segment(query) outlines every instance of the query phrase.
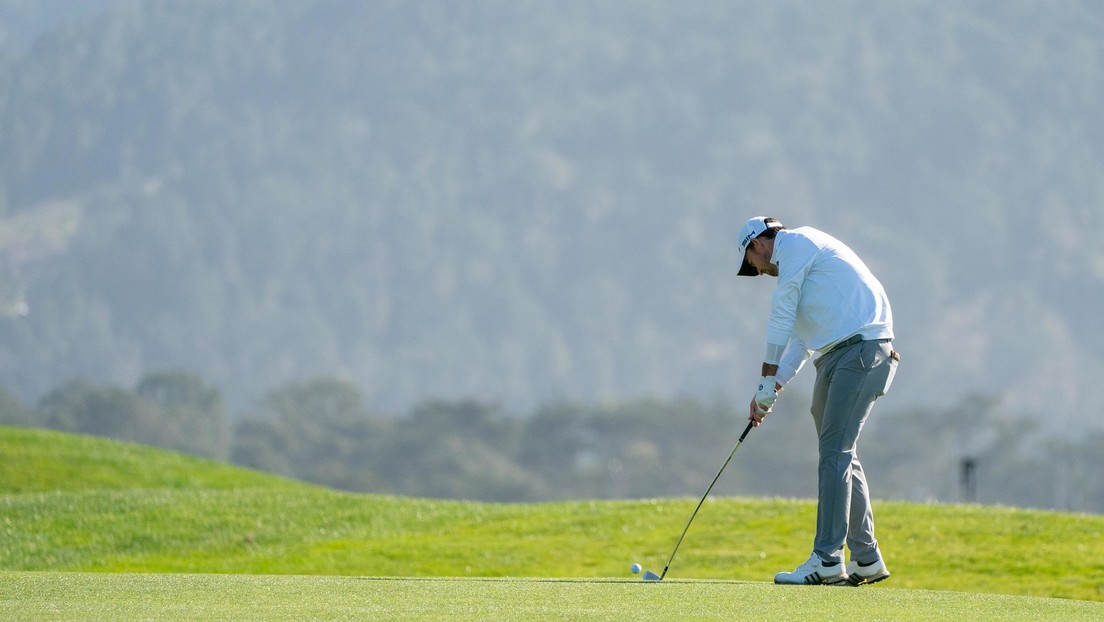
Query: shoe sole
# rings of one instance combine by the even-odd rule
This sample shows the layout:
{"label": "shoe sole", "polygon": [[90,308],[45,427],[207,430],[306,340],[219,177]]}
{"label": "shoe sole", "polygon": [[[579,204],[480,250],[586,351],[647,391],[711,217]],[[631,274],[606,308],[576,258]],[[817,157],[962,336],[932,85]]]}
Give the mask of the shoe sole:
{"label": "shoe sole", "polygon": [[778,585],[814,585],[837,586],[845,586],[849,585],[849,578],[845,576],[834,576],[826,579],[817,573],[814,573],[804,578],[801,582],[780,581],[776,578],[774,583]]}
{"label": "shoe sole", "polygon": [[854,577],[859,575],[853,575],[848,577],[847,582],[851,585],[856,587],[873,584],[889,578],[891,575],[887,570],[887,572],[866,577],[860,577],[856,580]]}

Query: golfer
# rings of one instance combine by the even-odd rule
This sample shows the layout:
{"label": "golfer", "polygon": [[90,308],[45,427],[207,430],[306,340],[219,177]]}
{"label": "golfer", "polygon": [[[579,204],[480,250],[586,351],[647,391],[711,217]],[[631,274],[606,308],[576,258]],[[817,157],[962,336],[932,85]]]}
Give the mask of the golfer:
{"label": "golfer", "polygon": [[[890,348],[893,335],[891,305],[881,284],[851,248],[826,233],[810,227],[787,229],[776,218],[756,217],[745,222],[738,235],[739,251],[743,258],[739,276],[771,275],[779,280],[772,296],[761,382],[750,405],[749,420],[757,427],[771,411],[779,393],[815,351],[819,354],[811,410],[819,441],[817,529],[810,558],[791,572],[778,572],[774,582],[784,584],[861,584],[877,582],[890,576],[875,537],[870,492],[857,453],[857,439],[876,399],[888,392],[900,357]],[[851,551],[851,562],[845,565],[844,545]]]}

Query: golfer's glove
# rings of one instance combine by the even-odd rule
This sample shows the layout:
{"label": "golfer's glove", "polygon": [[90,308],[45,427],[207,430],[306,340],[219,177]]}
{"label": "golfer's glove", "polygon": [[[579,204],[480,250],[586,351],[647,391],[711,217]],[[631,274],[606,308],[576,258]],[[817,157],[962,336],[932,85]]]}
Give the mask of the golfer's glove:
{"label": "golfer's glove", "polygon": [[778,394],[776,390],[776,381],[775,376],[763,376],[758,387],[755,399],[761,410],[766,411],[770,411],[776,401]]}

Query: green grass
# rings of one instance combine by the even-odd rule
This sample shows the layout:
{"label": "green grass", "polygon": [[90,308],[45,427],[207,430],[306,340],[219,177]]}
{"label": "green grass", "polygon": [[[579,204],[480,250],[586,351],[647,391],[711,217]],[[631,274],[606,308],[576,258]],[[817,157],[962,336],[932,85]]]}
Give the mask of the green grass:
{"label": "green grass", "polygon": [[0,618],[25,622],[68,620],[116,622],[123,620],[171,621],[252,620],[269,622],[315,620],[447,620],[451,622],[498,620],[572,620],[601,621],[692,620],[704,621],[813,619],[921,621],[996,620],[1034,622],[1041,620],[1085,621],[1102,619],[1104,604],[1082,601],[917,590],[785,587],[764,583],[712,582],[679,580],[648,584],[638,581],[508,579],[431,579],[312,576],[183,575],[167,574],[120,575],[47,573],[0,573]]}
{"label": "green grass", "polygon": [[65,434],[46,430],[6,427],[0,426],[0,493],[13,493],[70,490],[162,489],[207,488],[221,489],[260,486],[270,488],[303,486],[296,482],[224,464],[135,444],[116,442],[94,437]]}
{"label": "green grass", "polygon": [[104,611],[124,614],[110,619],[369,619],[382,607],[397,619],[439,619],[444,611],[458,619],[611,619],[631,610],[631,619],[710,619],[750,610],[750,619],[790,619],[828,605],[859,619],[1104,619],[1104,517],[975,506],[946,506],[883,502],[876,505],[879,535],[893,578],[865,589],[779,588],[768,583],[777,570],[792,568],[807,557],[816,507],[806,500],[712,498],[703,506],[662,585],[646,585],[627,572],[633,561],[660,572],[697,499],[505,504],[457,502],[342,493],[145,447],[40,431],[0,427],[0,539],[0,619],[96,619]]}

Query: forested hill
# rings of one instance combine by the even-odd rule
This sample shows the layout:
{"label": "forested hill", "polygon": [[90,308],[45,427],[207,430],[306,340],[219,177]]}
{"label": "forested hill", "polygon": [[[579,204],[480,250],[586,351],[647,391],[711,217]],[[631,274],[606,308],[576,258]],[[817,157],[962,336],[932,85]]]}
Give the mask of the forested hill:
{"label": "forested hill", "polygon": [[747,216],[765,214],[826,229],[854,246],[891,293],[903,365],[893,404],[952,404],[971,392],[1000,396],[1017,412],[1041,406],[1066,426],[1098,421],[1104,394],[1104,332],[1098,330],[1104,287],[1104,3],[1006,1],[965,3],[564,1],[487,0],[423,2],[338,0],[119,0],[68,13],[53,1],[43,16],[19,0],[2,0],[0,14],[37,18],[38,37],[25,41],[8,25],[0,33],[0,383],[29,400],[76,376],[130,384],[150,369],[194,369],[220,388],[231,404],[244,404],[284,381],[330,375],[353,380],[377,408],[399,410],[425,398],[472,397],[526,405],[560,398],[594,400],[650,395],[745,395],[758,375],[770,282],[735,278],[734,231]]}

